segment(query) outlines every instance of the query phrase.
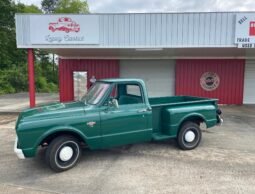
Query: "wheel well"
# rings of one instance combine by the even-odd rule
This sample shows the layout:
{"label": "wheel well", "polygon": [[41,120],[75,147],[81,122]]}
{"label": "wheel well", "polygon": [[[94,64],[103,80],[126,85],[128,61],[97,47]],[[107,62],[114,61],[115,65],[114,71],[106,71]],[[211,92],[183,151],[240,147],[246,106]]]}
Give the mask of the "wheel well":
{"label": "wheel well", "polygon": [[46,145],[50,144],[51,141],[57,137],[61,136],[62,135],[67,135],[75,137],[81,144],[83,144],[87,145],[86,143],[80,135],[74,132],[68,131],[58,131],[60,132],[56,132],[52,134],[51,134],[42,140],[40,144],[41,145],[48,144]]}
{"label": "wheel well", "polygon": [[202,117],[198,116],[191,116],[183,120],[180,126],[181,126],[185,123],[189,121],[192,122],[193,122],[199,125],[202,123],[205,123],[206,126],[206,123],[204,119]]}

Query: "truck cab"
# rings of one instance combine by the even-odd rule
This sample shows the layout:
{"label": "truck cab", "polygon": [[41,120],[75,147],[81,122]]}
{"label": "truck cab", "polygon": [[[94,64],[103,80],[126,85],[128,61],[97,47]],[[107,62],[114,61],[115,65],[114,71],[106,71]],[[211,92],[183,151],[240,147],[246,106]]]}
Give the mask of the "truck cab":
{"label": "truck cab", "polygon": [[151,139],[152,135],[152,110],[149,103],[147,93],[145,87],[144,82],[140,80],[120,79],[122,80],[104,80],[100,83],[111,83],[111,88],[109,89],[109,93],[103,101],[101,107],[103,111],[100,111],[101,125],[103,135],[102,139],[103,147],[108,147],[126,144],[148,141]]}

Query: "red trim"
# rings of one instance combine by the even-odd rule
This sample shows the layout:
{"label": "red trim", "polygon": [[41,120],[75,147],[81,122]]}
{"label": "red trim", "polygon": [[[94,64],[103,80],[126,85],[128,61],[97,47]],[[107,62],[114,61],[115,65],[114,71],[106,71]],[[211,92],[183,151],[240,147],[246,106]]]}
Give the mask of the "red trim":
{"label": "red trim", "polygon": [[35,107],[35,89],[34,72],[34,60],[33,49],[28,49],[28,70],[29,86],[29,90],[30,104],[30,108]]}

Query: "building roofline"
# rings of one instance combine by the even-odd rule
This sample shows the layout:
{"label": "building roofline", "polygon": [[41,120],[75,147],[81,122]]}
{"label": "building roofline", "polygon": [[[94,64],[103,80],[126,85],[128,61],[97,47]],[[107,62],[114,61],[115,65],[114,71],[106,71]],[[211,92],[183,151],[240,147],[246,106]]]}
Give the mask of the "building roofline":
{"label": "building roofline", "polygon": [[69,13],[58,13],[52,14],[34,13],[15,13],[15,15],[126,15],[139,14],[143,15],[144,14],[199,14],[222,13],[255,13],[255,10],[251,10],[253,11],[208,11],[210,12],[204,11],[197,11],[191,12],[193,11],[181,12],[133,12],[129,13],[117,12],[112,13],[108,12],[102,13],[89,13],[85,14]]}

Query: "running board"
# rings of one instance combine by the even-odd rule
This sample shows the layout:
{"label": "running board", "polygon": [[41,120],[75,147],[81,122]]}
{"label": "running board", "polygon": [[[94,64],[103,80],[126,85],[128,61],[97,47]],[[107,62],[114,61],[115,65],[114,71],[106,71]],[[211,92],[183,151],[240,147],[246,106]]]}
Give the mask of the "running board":
{"label": "running board", "polygon": [[153,133],[152,135],[152,139],[156,141],[165,140],[176,137],[176,136],[167,135],[159,133]]}

